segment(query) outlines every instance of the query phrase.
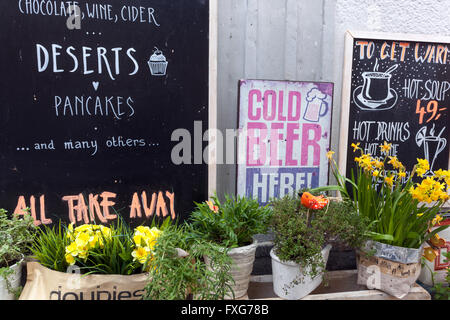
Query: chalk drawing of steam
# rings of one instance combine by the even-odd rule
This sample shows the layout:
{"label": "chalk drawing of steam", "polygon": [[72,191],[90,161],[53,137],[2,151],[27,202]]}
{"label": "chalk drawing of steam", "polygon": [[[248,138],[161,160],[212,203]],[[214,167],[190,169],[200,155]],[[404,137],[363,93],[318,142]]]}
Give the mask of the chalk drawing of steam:
{"label": "chalk drawing of steam", "polygon": [[326,101],[327,95],[323,93],[316,87],[313,87],[307,94],[307,99],[306,97],[307,104],[303,119],[312,122],[318,122],[320,119],[320,117],[324,117],[328,112],[328,104]]}

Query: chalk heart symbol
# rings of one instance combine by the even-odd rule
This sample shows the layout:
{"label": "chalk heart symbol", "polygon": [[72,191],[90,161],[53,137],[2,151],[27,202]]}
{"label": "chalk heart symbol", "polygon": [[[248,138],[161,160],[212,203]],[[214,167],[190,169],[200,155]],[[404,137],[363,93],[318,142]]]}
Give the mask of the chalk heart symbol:
{"label": "chalk heart symbol", "polygon": [[93,88],[94,86],[95,91],[97,91],[99,86],[99,82],[95,81],[93,83],[92,81]]}

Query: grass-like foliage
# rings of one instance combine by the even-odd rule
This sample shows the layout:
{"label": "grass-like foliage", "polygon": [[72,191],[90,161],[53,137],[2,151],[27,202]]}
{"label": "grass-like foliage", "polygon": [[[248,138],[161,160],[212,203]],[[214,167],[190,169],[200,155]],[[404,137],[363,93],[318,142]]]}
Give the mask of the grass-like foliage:
{"label": "grass-like foliage", "polygon": [[[232,278],[229,272],[231,263],[231,259],[222,248],[210,242],[205,241],[196,237],[191,237],[186,230],[186,225],[178,226],[172,225],[165,229],[162,235],[158,238],[150,268],[149,275],[149,281],[145,289],[144,300],[183,300],[188,298],[192,298],[198,300],[212,300],[223,299],[227,294],[233,293],[230,285]],[[213,261],[214,265],[210,266],[205,263],[204,256],[208,256]],[[181,258],[178,253],[180,248],[190,255]]]}
{"label": "grass-like foliage", "polygon": [[190,224],[192,228],[192,232],[199,238],[210,241],[225,247],[230,248],[238,247],[250,244],[255,234],[266,233],[271,214],[271,209],[267,206],[261,207],[257,201],[246,197],[225,195],[225,201],[220,202],[217,196],[213,196],[211,201],[200,203],[195,203],[196,207],[192,213],[190,219]]}
{"label": "grass-like foliage", "polygon": [[67,271],[68,264],[65,258],[65,248],[70,244],[70,240],[67,235],[67,228],[60,223],[51,227],[45,225],[40,228],[31,246],[32,257],[39,261],[39,263],[48,268],[56,271],[63,272]]}

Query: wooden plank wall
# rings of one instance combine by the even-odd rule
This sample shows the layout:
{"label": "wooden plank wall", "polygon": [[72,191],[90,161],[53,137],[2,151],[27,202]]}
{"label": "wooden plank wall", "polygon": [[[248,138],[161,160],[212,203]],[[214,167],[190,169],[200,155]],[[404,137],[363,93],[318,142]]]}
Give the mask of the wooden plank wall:
{"label": "wooden plank wall", "polygon": [[[218,0],[218,100],[217,117],[218,129],[225,133],[225,129],[233,129],[237,127],[238,104],[238,79],[247,79],[296,80],[311,81],[333,81],[334,9],[336,0]],[[236,175],[236,164],[231,164],[217,165],[217,191],[219,195],[225,193],[235,193]],[[334,112],[333,117],[333,124],[339,125],[338,120],[338,113]],[[217,158],[227,160],[227,155],[219,152]],[[232,155],[228,154],[228,160],[232,160]],[[332,146],[336,144],[332,136]],[[335,110],[338,105],[335,100]]]}

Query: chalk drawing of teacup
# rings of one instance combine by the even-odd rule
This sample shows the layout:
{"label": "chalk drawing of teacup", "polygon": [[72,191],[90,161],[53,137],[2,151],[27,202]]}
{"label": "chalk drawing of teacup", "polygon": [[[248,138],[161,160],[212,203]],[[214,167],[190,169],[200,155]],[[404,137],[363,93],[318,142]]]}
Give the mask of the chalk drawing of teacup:
{"label": "chalk drawing of teacup", "polygon": [[[391,83],[392,73],[399,65],[394,65],[385,72],[374,71],[362,72],[363,85],[356,88],[353,93],[354,102],[360,109],[367,110],[385,110],[393,108],[397,101],[398,96],[395,90],[391,89]],[[377,69],[377,63],[375,69]]]}

